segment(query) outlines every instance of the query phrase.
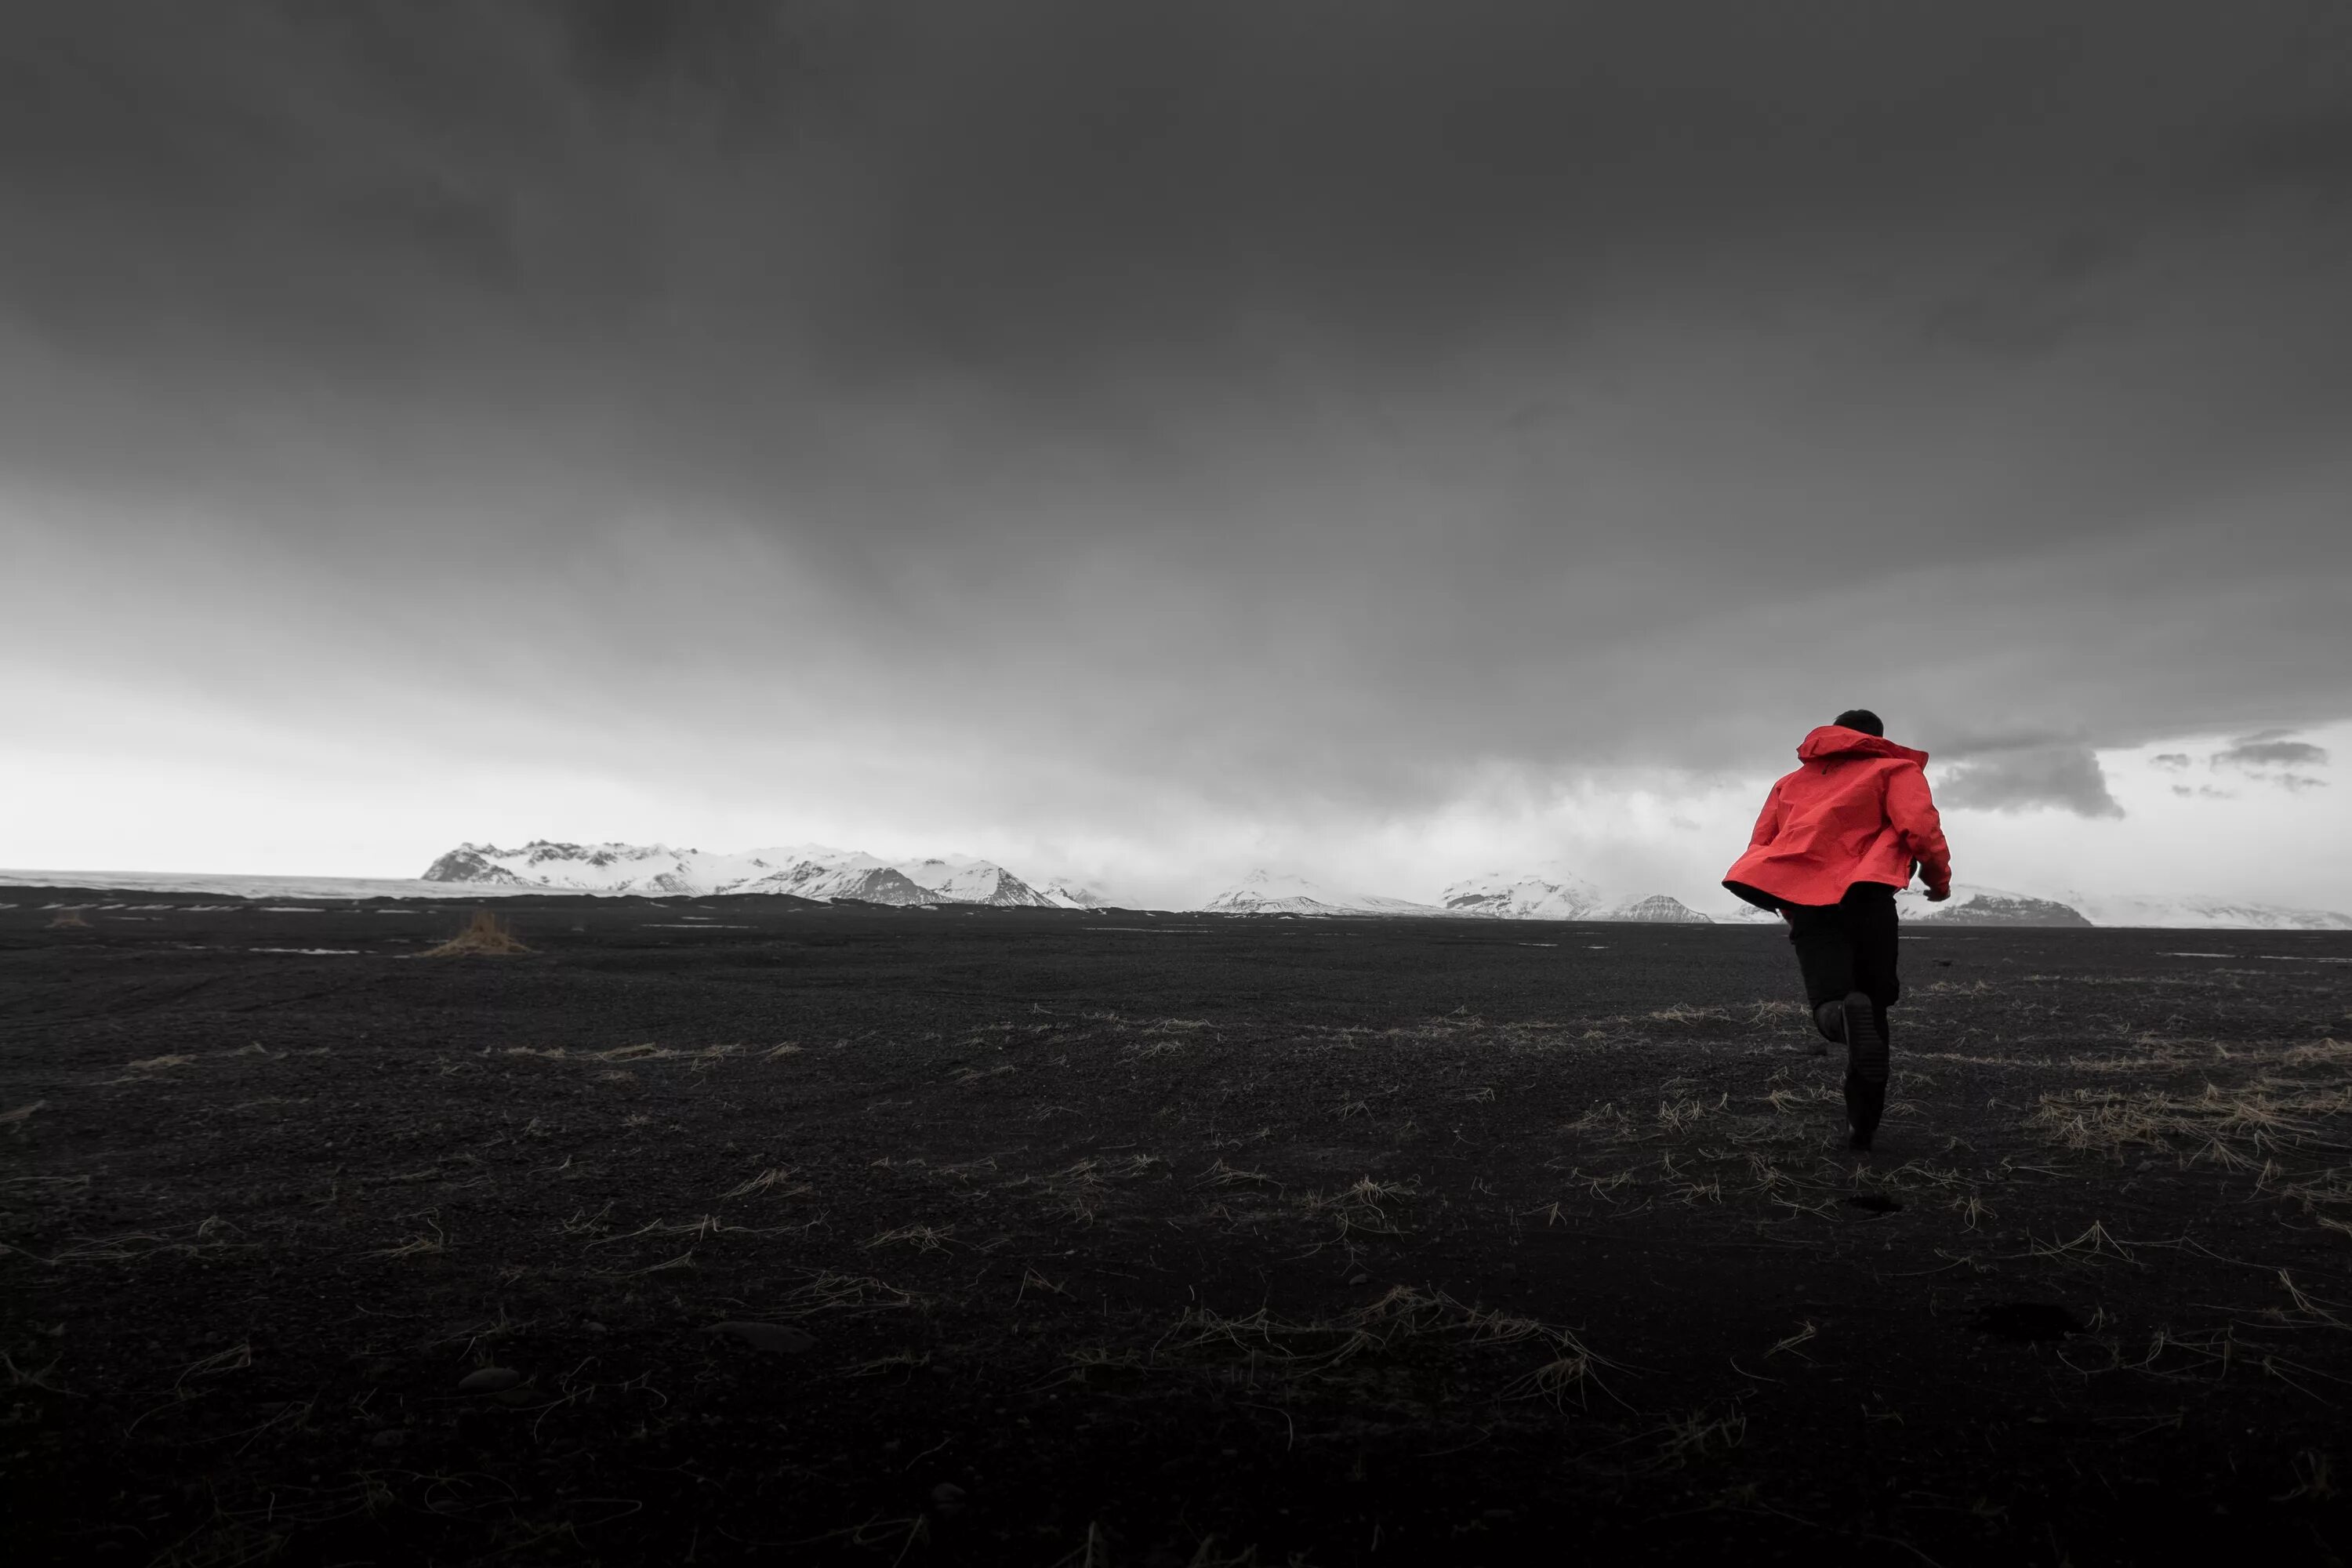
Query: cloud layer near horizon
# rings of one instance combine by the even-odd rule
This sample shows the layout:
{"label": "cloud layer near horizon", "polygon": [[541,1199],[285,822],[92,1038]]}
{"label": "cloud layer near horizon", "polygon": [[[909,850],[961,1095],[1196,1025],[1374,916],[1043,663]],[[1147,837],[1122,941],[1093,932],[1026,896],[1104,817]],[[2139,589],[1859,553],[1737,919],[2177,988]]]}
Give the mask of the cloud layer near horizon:
{"label": "cloud layer near horizon", "polygon": [[510,763],[563,755],[610,795],[669,793],[798,839],[862,819],[1097,847],[1365,835],[1545,795],[1561,777],[1715,784],[1773,772],[1805,727],[1858,702],[1959,767],[1955,804],[2111,816],[2101,752],[2346,717],[2352,269],[2352,19],[2294,4],[1564,7],[1342,5],[463,5],[376,9],[59,0],[12,9],[0,114],[0,527],[24,586],[10,677],[81,690],[121,728],[307,735],[323,774],[468,747]]}

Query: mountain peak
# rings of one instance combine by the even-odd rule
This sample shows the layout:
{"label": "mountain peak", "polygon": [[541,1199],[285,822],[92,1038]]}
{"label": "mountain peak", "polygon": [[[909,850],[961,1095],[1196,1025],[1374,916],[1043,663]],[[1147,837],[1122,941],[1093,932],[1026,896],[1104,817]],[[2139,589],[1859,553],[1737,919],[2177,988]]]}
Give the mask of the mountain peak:
{"label": "mountain peak", "polygon": [[1438,915],[1446,912],[1432,906],[1398,899],[1332,889],[1297,874],[1275,872],[1261,867],[1252,869],[1241,881],[1199,906],[1203,911],[1231,913],[1328,915]]}
{"label": "mountain peak", "polygon": [[841,900],[900,906],[952,903],[1045,908],[1057,906],[1002,867],[968,857],[943,857],[891,864],[863,852],[807,844],[723,854],[614,843],[582,845],[536,839],[513,851],[467,843],[437,858],[423,876],[428,881],[646,895],[785,894],[822,900]]}
{"label": "mountain peak", "polygon": [[1647,923],[1714,924],[1710,917],[1693,910],[1669,895],[1654,894],[1622,901],[1592,918],[1609,921]]}
{"label": "mountain peak", "polygon": [[1555,864],[1517,873],[1496,871],[1455,882],[1445,889],[1440,898],[1444,909],[1457,913],[1492,918],[1574,920],[1588,918],[1605,902],[1598,888]]}

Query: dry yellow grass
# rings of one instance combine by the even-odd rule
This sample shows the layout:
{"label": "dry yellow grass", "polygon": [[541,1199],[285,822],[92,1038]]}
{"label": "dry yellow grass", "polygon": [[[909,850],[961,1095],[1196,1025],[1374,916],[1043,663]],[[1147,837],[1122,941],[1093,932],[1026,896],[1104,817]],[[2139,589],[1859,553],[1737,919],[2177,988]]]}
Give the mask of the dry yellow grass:
{"label": "dry yellow grass", "polygon": [[424,957],[446,957],[473,954],[494,956],[525,953],[533,951],[514,937],[509,923],[501,922],[490,910],[477,910],[467,928],[449,940],[425,952]]}
{"label": "dry yellow grass", "polygon": [[1226,1316],[1202,1306],[1190,1309],[1156,1349],[1181,1352],[1242,1352],[1248,1357],[1253,1374],[1307,1378],[1344,1374],[1358,1359],[1402,1350],[1414,1341],[1431,1337],[1491,1347],[1534,1347],[1546,1359],[1503,1385],[1499,1396],[1512,1400],[1538,1398],[1558,1404],[1572,1392],[1581,1400],[1588,1385],[1609,1394],[1601,1373],[1619,1369],[1582,1343],[1575,1332],[1557,1324],[1465,1305],[1448,1295],[1395,1284],[1377,1300],[1332,1319],[1299,1322],[1276,1317],[1263,1306],[1244,1317]]}
{"label": "dry yellow grass", "polygon": [[777,1195],[785,1197],[804,1194],[814,1190],[806,1184],[792,1182],[796,1168],[787,1167],[770,1167],[719,1195],[722,1201],[758,1194],[774,1189]]}

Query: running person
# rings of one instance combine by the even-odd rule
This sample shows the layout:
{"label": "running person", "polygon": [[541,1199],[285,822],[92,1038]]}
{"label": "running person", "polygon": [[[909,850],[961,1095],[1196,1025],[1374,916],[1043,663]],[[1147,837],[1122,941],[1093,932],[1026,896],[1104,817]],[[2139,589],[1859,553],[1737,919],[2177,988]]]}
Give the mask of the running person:
{"label": "running person", "polygon": [[1950,895],[1950,857],[1924,772],[1927,753],[1886,741],[1877,715],[1855,709],[1806,735],[1797,751],[1801,766],[1773,784],[1746,851],[1727,872],[1723,885],[1745,900],[1786,919],[1817,1026],[1824,1039],[1848,1047],[1844,1095],[1853,1149],[1867,1152],[1883,1111],[1889,1069],[1888,1008],[1898,1000],[1896,892],[1918,871],[1928,900],[1941,902]]}

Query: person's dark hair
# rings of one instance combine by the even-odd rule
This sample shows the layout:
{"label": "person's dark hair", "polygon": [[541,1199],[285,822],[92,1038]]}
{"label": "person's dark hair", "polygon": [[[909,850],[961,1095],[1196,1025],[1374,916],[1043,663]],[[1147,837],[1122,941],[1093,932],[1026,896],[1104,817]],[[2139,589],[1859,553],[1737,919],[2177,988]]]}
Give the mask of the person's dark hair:
{"label": "person's dark hair", "polygon": [[1884,724],[1878,716],[1871,710],[1857,709],[1840,713],[1833,721],[1834,725],[1852,729],[1882,739],[1885,733]]}

